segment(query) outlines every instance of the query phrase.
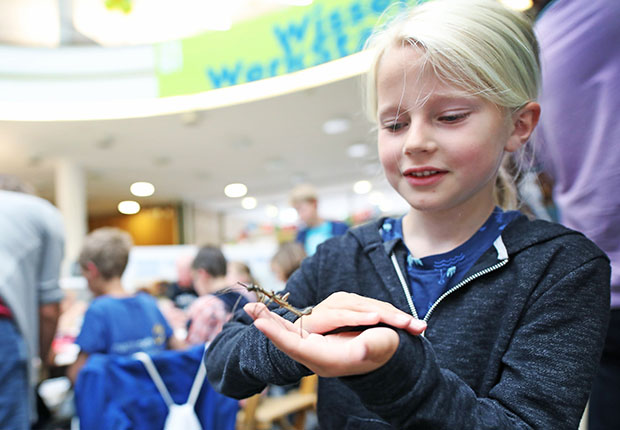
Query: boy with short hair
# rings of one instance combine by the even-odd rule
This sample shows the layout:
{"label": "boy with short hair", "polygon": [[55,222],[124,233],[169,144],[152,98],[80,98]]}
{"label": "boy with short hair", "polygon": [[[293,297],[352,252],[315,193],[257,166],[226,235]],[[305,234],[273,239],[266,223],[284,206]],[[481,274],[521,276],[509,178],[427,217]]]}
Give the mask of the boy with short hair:
{"label": "boy with short hair", "polygon": [[95,297],[86,312],[81,330],[75,342],[80,348],[80,353],[75,363],[71,365],[67,373],[69,378],[75,383],[79,371],[91,354],[97,353],[127,355],[140,351],[154,353],[168,349],[181,349],[184,345],[173,336],[172,330],[157,306],[156,299],[146,293],[130,294],[122,287],[121,278],[127,264],[132,241],[128,233],[116,228],[104,227],[94,231],[87,236],[78,260],[89,287]]}
{"label": "boy with short hair", "polygon": [[318,209],[318,194],[314,186],[307,184],[302,184],[295,187],[290,194],[290,203],[297,212],[299,217],[304,225],[300,228],[295,240],[303,245],[307,255],[313,255],[318,245],[331,237],[342,235],[347,231],[348,225],[339,221],[331,221],[325,220],[319,216]]}

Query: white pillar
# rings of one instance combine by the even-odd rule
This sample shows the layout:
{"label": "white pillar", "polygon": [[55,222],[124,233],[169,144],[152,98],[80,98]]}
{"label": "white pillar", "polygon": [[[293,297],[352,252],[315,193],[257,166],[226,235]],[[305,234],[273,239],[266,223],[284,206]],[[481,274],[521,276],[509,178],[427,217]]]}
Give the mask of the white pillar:
{"label": "white pillar", "polygon": [[55,198],[56,204],[63,215],[65,224],[65,256],[62,266],[62,276],[69,276],[72,263],[76,261],[82,246],[83,240],[87,232],[86,184],[84,172],[82,168],[74,162],[62,159],[57,161],[55,173]]}

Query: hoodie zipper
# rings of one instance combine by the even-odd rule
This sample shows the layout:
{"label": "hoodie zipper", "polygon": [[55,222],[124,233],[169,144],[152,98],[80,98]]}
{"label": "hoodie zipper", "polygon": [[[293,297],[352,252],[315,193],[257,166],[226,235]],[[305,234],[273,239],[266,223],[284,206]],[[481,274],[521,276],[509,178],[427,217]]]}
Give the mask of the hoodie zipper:
{"label": "hoodie zipper", "polygon": [[[499,262],[491,266],[481,270],[471,275],[441,295],[433,304],[426,314],[423,320],[427,323],[433,311],[444,298],[473,280],[481,276],[485,275],[502,267],[509,262],[507,254],[505,254],[505,249],[500,237],[499,239],[501,248],[499,252],[506,255]],[[391,259],[404,292],[412,314],[417,320],[419,318],[413,302],[409,289],[394,253],[391,254]]]}
{"label": "hoodie zipper", "polygon": [[494,265],[475,273],[463,280],[440,296],[430,308],[425,316],[424,321],[427,322],[430,316],[433,311],[442,300],[448,295],[452,293],[460,288],[466,284],[479,277],[487,274],[502,267],[509,262],[507,257],[506,259],[502,260]]}

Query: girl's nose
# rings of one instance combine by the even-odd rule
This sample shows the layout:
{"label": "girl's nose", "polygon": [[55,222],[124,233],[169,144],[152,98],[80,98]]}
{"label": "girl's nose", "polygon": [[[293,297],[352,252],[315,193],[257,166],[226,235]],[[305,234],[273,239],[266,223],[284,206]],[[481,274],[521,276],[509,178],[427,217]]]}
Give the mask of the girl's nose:
{"label": "girl's nose", "polygon": [[403,144],[403,153],[407,155],[412,155],[417,153],[432,152],[436,147],[431,131],[429,127],[416,121],[411,123],[408,128],[406,137]]}

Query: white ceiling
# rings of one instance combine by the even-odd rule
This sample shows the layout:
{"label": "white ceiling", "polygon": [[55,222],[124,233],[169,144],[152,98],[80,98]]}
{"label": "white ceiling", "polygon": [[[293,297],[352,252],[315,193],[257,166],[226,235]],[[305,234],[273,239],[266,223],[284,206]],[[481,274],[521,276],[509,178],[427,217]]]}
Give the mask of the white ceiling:
{"label": "white ceiling", "polygon": [[[351,78],[320,87],[259,101],[205,111],[146,118],[96,121],[34,122],[0,121],[0,171],[16,174],[32,183],[43,196],[54,199],[54,164],[58,158],[73,162],[85,169],[87,180],[88,209],[91,213],[114,212],[118,201],[130,198],[129,185],[135,181],[150,181],[156,186],[156,193],[152,197],[136,199],[143,205],[188,201],[203,206],[221,209],[239,206],[239,202],[224,198],[223,189],[230,182],[241,182],[248,185],[249,194],[259,199],[259,205],[283,198],[293,185],[306,180],[320,187],[339,185],[350,189],[354,182],[363,179],[379,180],[380,176],[376,156],[372,127],[363,114],[359,78]],[[323,122],[335,118],[350,119],[351,129],[339,135],[326,135],[322,130]],[[362,158],[350,158],[347,154],[348,146],[360,143],[368,144],[370,154]]]}
{"label": "white ceiling", "polygon": [[[349,193],[354,183],[361,179],[373,180],[377,188],[386,187],[377,161],[372,127],[363,114],[359,76],[299,92],[217,109],[145,118],[85,121],[30,122],[0,121],[0,172],[14,174],[31,183],[41,195],[54,201],[54,167],[60,158],[82,167],[86,177],[88,209],[91,214],[114,213],[119,201],[134,198],[144,206],[185,202],[217,210],[232,210],[240,207],[239,199],[233,201],[224,197],[223,188],[231,182],[242,182],[248,186],[248,195],[258,198],[258,205],[285,203],[288,191],[298,182],[311,182],[320,188],[339,187]],[[93,44],[78,34],[72,24],[71,0],[8,0],[0,2],[0,45],[42,46],[52,39],[61,44]],[[273,0],[233,0],[241,6],[235,20],[241,20],[284,6]],[[156,193],[147,199],[130,196],[129,185],[136,181],[150,181],[156,186]],[[350,130],[338,135],[326,135],[322,130],[323,122],[341,117],[350,121]],[[369,154],[360,158],[351,158],[346,153],[351,144],[368,144]],[[25,30],[48,27],[60,35],[56,37]],[[37,89],[17,80],[18,88],[37,94]],[[42,14],[45,7],[57,12]]]}

